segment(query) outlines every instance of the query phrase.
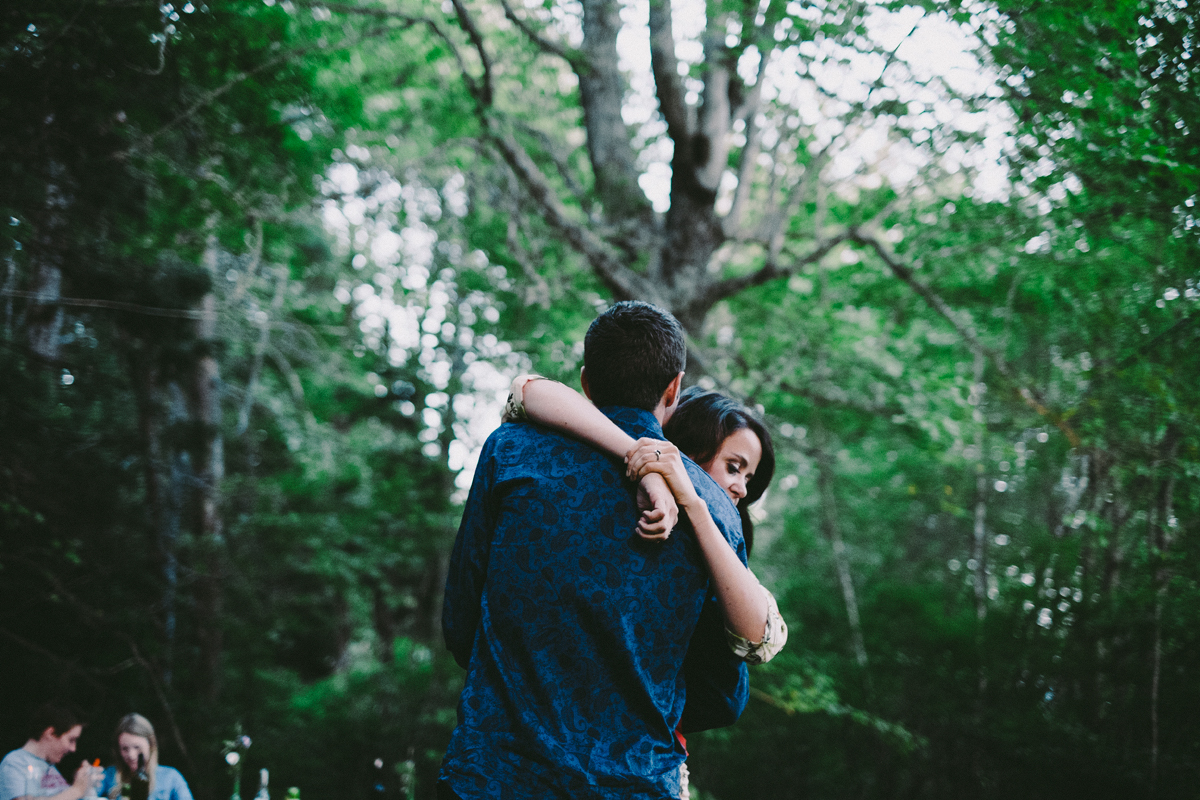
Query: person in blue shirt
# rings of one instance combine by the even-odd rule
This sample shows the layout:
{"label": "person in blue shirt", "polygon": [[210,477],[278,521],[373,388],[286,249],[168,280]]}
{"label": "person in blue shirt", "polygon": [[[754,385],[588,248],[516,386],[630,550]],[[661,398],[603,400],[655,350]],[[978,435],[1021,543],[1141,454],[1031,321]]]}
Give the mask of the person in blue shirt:
{"label": "person in blue shirt", "polygon": [[[706,560],[712,585],[723,611],[729,644],[734,653],[749,665],[767,663],[784,648],[789,634],[774,597],[742,562],[717,527],[705,503],[699,497],[687,473],[685,457],[698,464],[728,495],[738,509],[748,556],[752,546],[753,521],[748,508],[765,493],[774,472],[775,461],[772,440],[765,426],[745,406],[719,393],[694,386],[682,392],[677,407],[664,428],[670,442],[646,438],[635,441],[569,386],[537,376],[524,375],[514,379],[503,417],[505,422],[530,421],[569,434],[625,461],[628,477],[639,479],[652,472],[663,476],[672,490],[680,513],[685,513]],[[689,771],[681,765],[679,800],[689,799]],[[691,691],[685,711],[705,701]],[[686,749],[683,729],[676,736]]]}
{"label": "person in blue shirt", "polygon": [[[443,631],[448,648],[467,673],[455,728],[438,778],[440,798],[677,798],[684,748],[673,733],[731,724],[743,710],[749,690],[745,665],[726,644],[722,613],[711,587],[703,553],[686,520],[668,538],[650,542],[638,533],[660,522],[670,528],[651,483],[640,508],[638,486],[628,481],[622,461],[563,434],[530,424],[513,424],[496,430],[484,445],[450,561],[443,612]],[[681,327],[671,315],[647,303],[618,303],[595,320],[586,335],[582,384],[589,399],[632,438],[664,439],[662,428],[678,401],[686,351]],[[738,513],[727,493],[690,459],[683,466],[722,535],[744,565],[746,557]]]}
{"label": "person in blue shirt", "polygon": [[100,797],[121,798],[123,787],[131,783],[138,767],[139,755],[149,778],[149,800],[192,800],[192,795],[186,781],[178,770],[158,763],[158,745],[154,728],[147,718],[132,712],[120,720],[114,733],[114,748],[118,764],[105,770],[104,779],[99,791]]}

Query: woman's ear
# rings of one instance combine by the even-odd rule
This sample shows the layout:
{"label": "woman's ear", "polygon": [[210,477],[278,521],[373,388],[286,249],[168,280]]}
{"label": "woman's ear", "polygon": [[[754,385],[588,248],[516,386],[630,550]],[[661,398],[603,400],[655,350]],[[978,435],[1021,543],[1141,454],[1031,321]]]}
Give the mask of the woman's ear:
{"label": "woman's ear", "polygon": [[591,401],[591,396],[589,384],[586,372],[586,367],[581,367],[580,372],[580,381],[583,394]]}

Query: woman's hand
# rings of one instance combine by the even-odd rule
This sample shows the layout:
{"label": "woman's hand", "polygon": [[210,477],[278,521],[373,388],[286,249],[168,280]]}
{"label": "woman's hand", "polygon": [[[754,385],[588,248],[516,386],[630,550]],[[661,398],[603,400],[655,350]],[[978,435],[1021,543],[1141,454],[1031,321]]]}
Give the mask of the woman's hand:
{"label": "woman's hand", "polygon": [[85,760],[78,767],[73,777],[72,790],[79,792],[80,798],[93,796],[100,785],[103,774],[103,770],[89,763]]}
{"label": "woman's hand", "polygon": [[665,479],[680,508],[686,510],[701,501],[687,472],[678,449],[671,442],[646,438],[640,438],[626,455],[627,474],[630,478],[639,480],[650,474],[659,474]]}
{"label": "woman's hand", "polygon": [[666,482],[660,475],[651,473],[638,483],[637,502],[641,514],[637,525],[638,533],[643,539],[661,541],[667,539],[678,521],[678,507]]}

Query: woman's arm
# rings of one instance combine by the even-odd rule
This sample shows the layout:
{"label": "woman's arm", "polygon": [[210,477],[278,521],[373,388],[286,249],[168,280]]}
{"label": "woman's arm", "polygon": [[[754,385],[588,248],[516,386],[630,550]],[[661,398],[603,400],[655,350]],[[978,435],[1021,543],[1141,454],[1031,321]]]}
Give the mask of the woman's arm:
{"label": "woman's arm", "polygon": [[[509,398],[504,410],[504,421],[519,421],[528,420],[570,435],[616,457],[625,457],[636,441],[599,411],[586,397],[561,383],[536,376],[520,376],[513,381]],[[652,480],[638,482],[638,507],[643,512],[639,518],[638,531],[643,538],[660,540],[668,537],[678,518],[678,508],[666,483],[655,475]]]}
{"label": "woman's arm", "polygon": [[722,606],[729,632],[753,645],[761,643],[768,631],[770,606],[769,594],[742,562],[713,520],[707,505],[697,493],[687,472],[678,449],[672,443],[643,438],[639,440],[627,459],[629,474],[638,477],[653,473],[661,474],[670,486],[680,508],[688,515],[710,570],[718,599]]}
{"label": "woman's arm", "polygon": [[535,376],[520,376],[513,381],[509,403],[506,407],[506,421],[526,419],[562,432],[584,441],[613,456],[624,457],[635,444],[635,440],[599,411],[587,398],[564,384]]}

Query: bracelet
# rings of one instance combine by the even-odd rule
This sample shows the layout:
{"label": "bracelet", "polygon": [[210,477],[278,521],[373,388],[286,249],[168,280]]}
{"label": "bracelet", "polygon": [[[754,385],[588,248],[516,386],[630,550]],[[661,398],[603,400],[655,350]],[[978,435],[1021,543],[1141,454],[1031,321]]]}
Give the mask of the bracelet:
{"label": "bracelet", "polygon": [[524,407],[523,391],[527,384],[536,380],[546,380],[542,375],[528,375],[520,376],[514,380],[511,391],[506,401],[502,415],[502,422],[524,422],[529,421],[529,417]]}

